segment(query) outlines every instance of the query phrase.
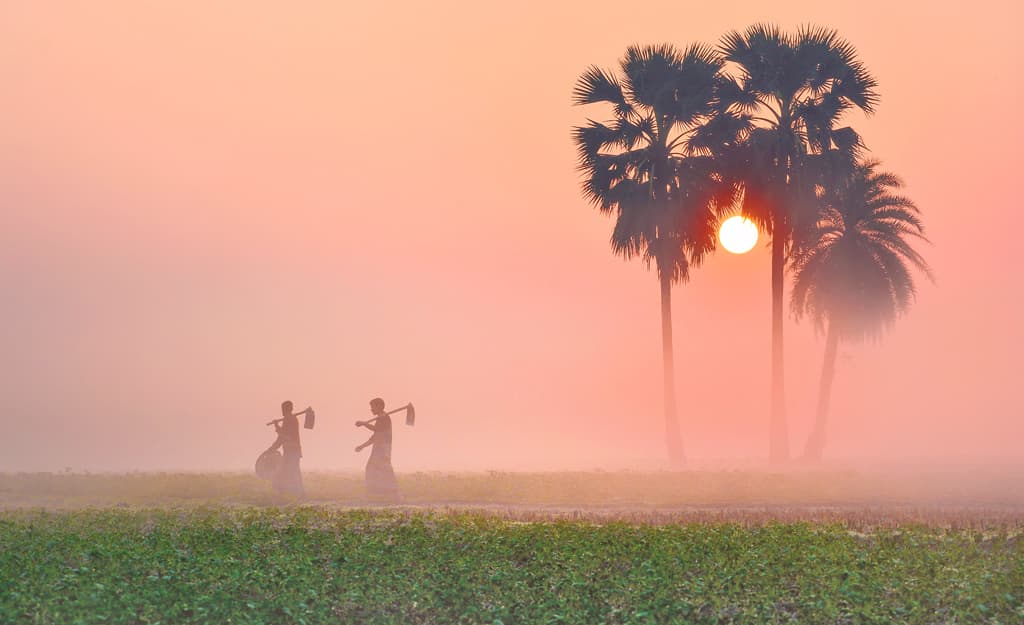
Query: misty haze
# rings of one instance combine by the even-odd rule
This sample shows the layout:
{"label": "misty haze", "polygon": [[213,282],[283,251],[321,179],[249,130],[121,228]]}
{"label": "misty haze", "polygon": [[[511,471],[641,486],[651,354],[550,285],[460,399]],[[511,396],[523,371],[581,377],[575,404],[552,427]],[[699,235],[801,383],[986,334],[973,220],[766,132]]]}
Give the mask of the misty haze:
{"label": "misty haze", "polygon": [[0,546],[0,622],[687,623],[807,622],[1005,623],[1024,618],[1024,418],[1016,375],[1024,343],[1024,285],[1016,261],[1021,125],[995,121],[1022,98],[1019,6],[996,0],[955,8],[918,3],[835,6],[795,0],[768,9],[750,1],[706,8],[673,3],[344,3],[304,6],[110,1],[97,4],[11,2],[0,8],[0,76],[5,84],[0,149],[0,394],[5,404],[0,445]]}

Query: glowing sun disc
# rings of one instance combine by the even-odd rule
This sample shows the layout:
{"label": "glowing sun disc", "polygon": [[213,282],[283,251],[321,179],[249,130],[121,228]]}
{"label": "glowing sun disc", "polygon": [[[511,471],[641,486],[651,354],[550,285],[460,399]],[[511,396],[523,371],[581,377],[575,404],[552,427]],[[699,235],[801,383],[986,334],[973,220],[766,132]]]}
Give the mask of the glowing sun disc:
{"label": "glowing sun disc", "polygon": [[758,229],[752,221],[740,215],[735,215],[725,220],[721,225],[719,232],[719,239],[725,249],[733,254],[743,254],[748,252],[756,245],[758,238]]}

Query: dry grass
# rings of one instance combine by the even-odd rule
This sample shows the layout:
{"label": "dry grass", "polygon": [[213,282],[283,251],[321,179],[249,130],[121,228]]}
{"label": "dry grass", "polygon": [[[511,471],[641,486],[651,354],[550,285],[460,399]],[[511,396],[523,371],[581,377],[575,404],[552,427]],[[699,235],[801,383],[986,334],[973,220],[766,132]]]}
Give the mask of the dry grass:
{"label": "dry grass", "polygon": [[[1024,479],[1012,472],[876,475],[846,471],[755,472],[751,471],[629,472],[594,472],[546,473],[412,473],[399,476],[404,501],[390,509],[449,514],[469,511],[523,522],[565,520],[599,523],[626,522],[633,524],[719,523],[728,522],[755,525],[773,522],[841,523],[852,528],[892,527],[913,524],[958,528],[1024,527]],[[247,474],[217,473],[171,473],[67,474],[0,474],[0,508],[77,509],[87,507],[129,507],[264,506],[301,503],[274,497],[267,483]],[[308,473],[305,477],[308,496],[302,504],[339,509],[382,507],[365,497],[361,474]]]}

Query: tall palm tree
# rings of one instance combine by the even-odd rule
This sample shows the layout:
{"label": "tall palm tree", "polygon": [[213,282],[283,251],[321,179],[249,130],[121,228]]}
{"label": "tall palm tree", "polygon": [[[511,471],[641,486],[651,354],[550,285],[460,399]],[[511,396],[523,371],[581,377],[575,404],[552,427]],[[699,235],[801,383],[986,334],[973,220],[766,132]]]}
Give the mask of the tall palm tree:
{"label": "tall palm tree", "polygon": [[826,335],[826,346],[820,380],[815,423],[805,445],[804,460],[820,461],[825,443],[825,430],[839,342],[879,338],[909,306],[916,293],[911,268],[920,269],[931,279],[931,271],[923,258],[911,245],[908,239],[927,241],[917,208],[911,200],[899,194],[903,182],[893,174],[877,171],[877,160],[857,163],[846,177],[826,191],[823,198],[825,207],[792,261],[794,279],[791,306],[797,318],[807,314]]}
{"label": "tall palm tree", "polygon": [[718,98],[720,113],[746,121],[743,164],[744,189],[743,212],[771,237],[772,347],[772,386],[769,457],[775,463],[789,458],[788,430],[786,425],[783,344],[783,297],[786,257],[794,228],[813,216],[815,177],[808,172],[808,164],[813,156],[831,148],[852,152],[861,143],[858,134],[848,127],[836,127],[843,113],[854,107],[871,114],[877,102],[876,81],[858,59],[854,48],[834,31],[807,27],[792,36],[771,25],[755,24],[742,33],[734,31],[725,35],[720,46],[721,55],[739,71],[736,79],[722,83]]}
{"label": "tall palm tree", "polygon": [[614,252],[628,259],[638,257],[655,266],[660,283],[666,440],[670,459],[679,465],[685,458],[676,409],[671,308],[671,287],[674,282],[686,282],[690,271],[715,245],[716,204],[731,202],[730,187],[721,183],[705,137],[700,147],[690,142],[712,112],[712,102],[722,63],[710,47],[695,45],[681,51],[670,45],[629,47],[620,63],[621,77],[593,66],[581,75],[573,92],[574,105],[612,104],[613,119],[606,122],[591,121],[573,130],[581,171],[584,175],[583,193],[601,212],[615,214],[616,220],[610,242]]}

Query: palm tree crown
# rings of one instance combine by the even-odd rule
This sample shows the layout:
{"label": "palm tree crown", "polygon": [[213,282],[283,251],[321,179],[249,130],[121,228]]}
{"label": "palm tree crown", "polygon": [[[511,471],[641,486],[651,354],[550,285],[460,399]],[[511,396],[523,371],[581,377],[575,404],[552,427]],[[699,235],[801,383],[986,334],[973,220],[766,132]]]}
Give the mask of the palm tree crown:
{"label": "palm tree crown", "polygon": [[926,240],[918,209],[910,199],[898,193],[904,184],[894,174],[878,171],[878,161],[867,161],[856,165],[849,176],[828,189],[817,223],[793,260],[794,282],[791,307],[797,318],[807,314],[822,330],[829,324],[843,342],[878,338],[909,306],[917,293],[911,268],[920,270],[931,279],[933,274],[924,259],[911,245],[908,239]]}
{"label": "palm tree crown", "polygon": [[688,279],[690,264],[697,264],[715,246],[714,213],[710,210],[716,200],[726,202],[729,192],[720,183],[709,155],[700,153],[690,141],[712,113],[711,104],[722,64],[710,47],[695,45],[682,52],[670,45],[629,47],[621,63],[622,80],[597,67],[590,67],[581,77],[573,93],[575,104],[611,103],[615,119],[607,122],[590,121],[574,130],[580,169],[584,174],[583,193],[600,211],[617,214],[611,241],[613,250],[626,258],[640,257],[676,282]]}
{"label": "palm tree crown", "polygon": [[838,150],[852,157],[861,145],[860,136],[850,126],[836,127],[842,116],[855,107],[872,114],[878,101],[877,83],[857,56],[855,49],[834,30],[806,27],[791,36],[772,25],[755,24],[742,33],[734,31],[724,36],[720,49],[724,59],[736,66],[739,78],[722,81],[717,96],[719,115],[739,125],[745,138],[742,163],[745,186],[744,212],[763,231],[773,236],[778,229],[787,244],[793,227],[803,219],[813,220],[814,208],[812,193],[817,178],[812,163],[815,155]]}

